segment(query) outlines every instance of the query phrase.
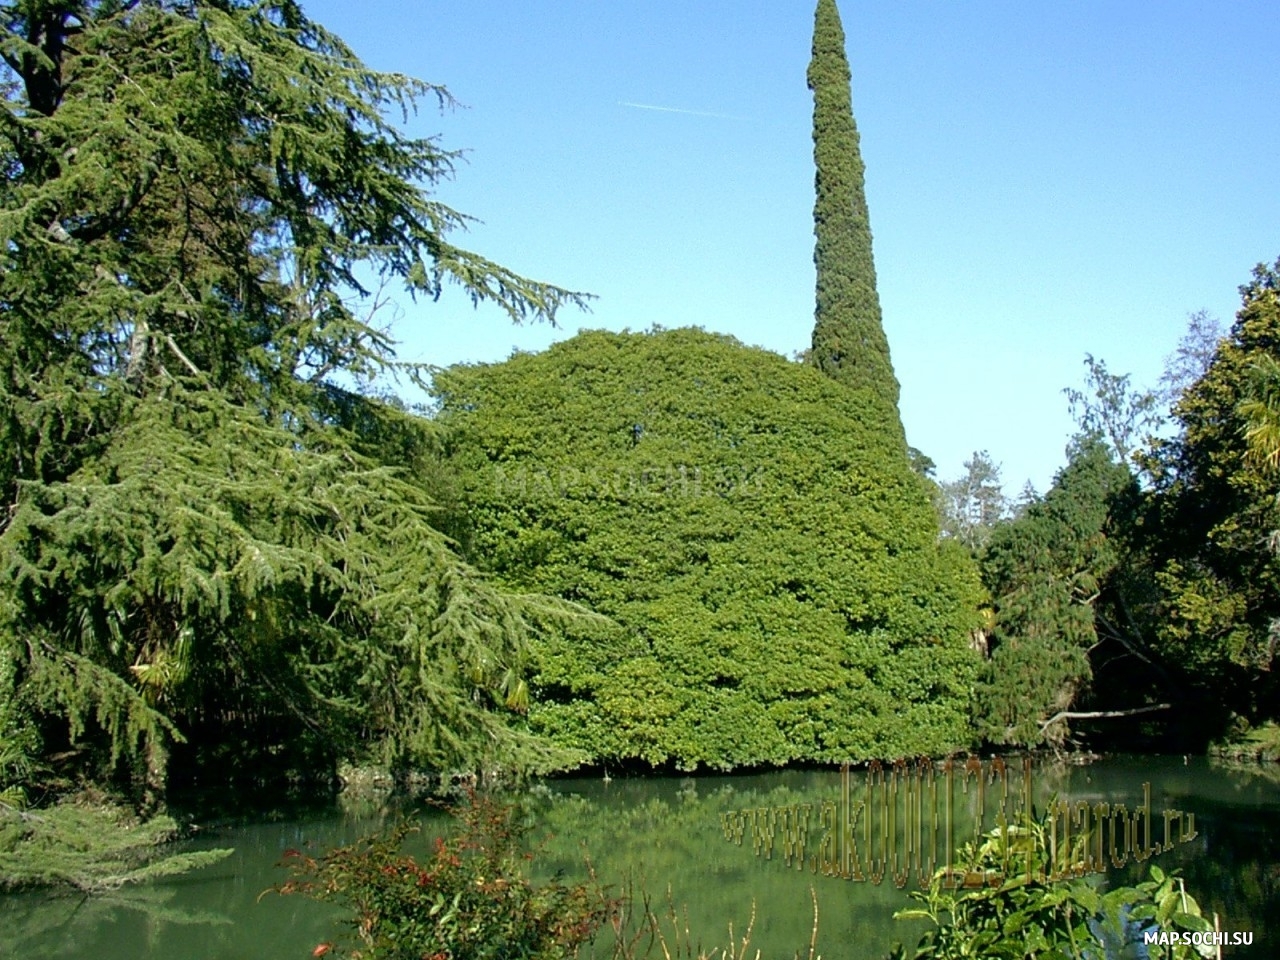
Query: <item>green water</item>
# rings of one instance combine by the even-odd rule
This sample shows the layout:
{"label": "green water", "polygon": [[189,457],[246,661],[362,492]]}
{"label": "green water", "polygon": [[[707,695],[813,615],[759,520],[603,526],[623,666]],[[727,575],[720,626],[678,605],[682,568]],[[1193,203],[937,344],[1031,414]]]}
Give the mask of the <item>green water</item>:
{"label": "green water", "polygon": [[[526,794],[535,813],[540,869],[582,877],[588,857],[600,879],[648,897],[659,913],[672,903],[694,937],[708,947],[725,945],[730,922],[740,938],[756,905],[752,942],[768,958],[807,954],[816,893],[819,913],[818,952],[829,960],[881,957],[897,939],[913,942],[920,928],[891,919],[918,886],[913,874],[905,890],[894,887],[891,862],[879,884],[871,882],[872,858],[880,854],[877,796],[873,793],[873,843],[858,852],[863,882],[823,875],[820,816],[823,800],[839,804],[842,789],[839,771],[788,771],[756,776],[552,781]],[[241,796],[238,804],[258,812],[227,817],[216,797],[202,801],[208,826],[194,846],[233,846],[231,859],[172,881],[96,900],[28,894],[0,898],[0,957],[112,960],[257,960],[310,957],[313,947],[340,934],[340,916],[308,900],[263,892],[285,878],[276,864],[285,849],[309,845],[317,849],[354,840],[403,810],[333,803],[301,810]],[[1230,770],[1180,758],[1109,759],[1085,766],[1039,764],[1031,770],[1031,786],[1039,804],[1052,793],[1075,802],[1141,805],[1148,783],[1157,836],[1162,828],[1160,810],[1194,812],[1196,836],[1158,855],[1154,863],[1181,870],[1207,911],[1218,911],[1224,930],[1251,930],[1255,944],[1229,956],[1273,957],[1280,933],[1280,831],[1274,830],[1280,805],[1280,773],[1269,769]],[[757,853],[748,822],[740,845],[724,835],[741,811],[811,805],[804,860],[786,861],[780,828],[770,858],[764,837]],[[953,840],[972,834],[978,805],[975,790],[961,791],[958,776],[951,790]],[[938,808],[937,855],[945,858],[945,778],[937,777],[938,799],[925,792],[923,809]],[[1000,804],[994,786],[987,786],[985,822],[988,827]],[[866,773],[851,774],[851,803],[865,796]],[[900,813],[896,829],[900,871],[908,867]],[[1016,806],[1021,771],[1010,779],[1010,811]],[[439,822],[438,815],[428,810],[424,845]],[[1134,862],[1111,878],[1134,880]]]}

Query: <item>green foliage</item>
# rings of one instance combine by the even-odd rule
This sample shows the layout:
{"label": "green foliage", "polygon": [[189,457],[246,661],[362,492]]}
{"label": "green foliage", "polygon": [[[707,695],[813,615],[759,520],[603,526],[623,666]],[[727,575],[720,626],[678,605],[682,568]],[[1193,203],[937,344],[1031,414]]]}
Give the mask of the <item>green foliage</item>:
{"label": "green foliage", "polygon": [[[1107,550],[1090,563],[1079,596],[1091,598],[1092,615],[1073,607],[1068,583],[1081,564],[1070,560],[1063,576],[1042,576],[1053,555],[1077,541],[1082,532],[1069,525],[1039,531],[1044,563],[1027,563],[1014,579],[1045,615],[1044,633],[1058,637],[1047,644],[1014,640],[1013,670],[993,663],[983,690],[988,736],[1029,743],[1059,743],[1069,734],[1066,725],[1044,719],[1073,709],[1085,696],[1107,716],[1126,716],[1155,699],[1171,702],[1186,725],[1164,728],[1187,738],[1182,748],[1202,744],[1221,732],[1235,710],[1257,720],[1275,694],[1267,666],[1279,631],[1269,601],[1276,575],[1266,550],[1277,541],[1256,532],[1275,520],[1275,477],[1269,475],[1270,332],[1274,322],[1274,276],[1259,267],[1253,284],[1243,289],[1246,303],[1231,337],[1223,338],[1218,324],[1204,312],[1190,316],[1186,334],[1166,362],[1160,393],[1133,387],[1128,376],[1111,373],[1104,362],[1086,355],[1086,388],[1065,390],[1082,433],[1074,442],[1073,463],[1091,443],[1106,445],[1117,463],[1133,464],[1146,489],[1137,492],[1118,472],[1110,493],[1099,487],[1092,496],[1104,525],[1088,524],[1106,538]],[[1152,437],[1166,419],[1160,408],[1168,400],[1180,434],[1170,441]]]}
{"label": "green foliage", "polygon": [[537,642],[531,725],[593,757],[721,767],[945,752],[967,741],[967,709],[976,658],[967,645],[982,595],[970,559],[954,544],[941,544],[923,480],[911,471],[900,434],[886,429],[870,386],[855,390],[778,356],[693,329],[649,334],[586,333],[537,355],[518,355],[501,364],[451,368],[435,378],[452,463],[463,473],[474,555],[508,583],[583,603],[616,624],[570,629]]}
{"label": "green foliage", "polygon": [[1049,722],[1058,712],[1069,710],[1091,681],[1089,652],[1098,642],[1098,609],[1109,601],[1110,579],[1122,556],[1115,540],[1124,502],[1137,494],[1129,469],[1112,461],[1100,440],[1092,439],[1078,446],[1045,498],[1028,506],[1018,518],[995,529],[982,562],[983,577],[996,605],[992,655],[983,670],[978,692],[978,721],[981,734],[994,743],[1032,745],[1063,742],[1069,728],[1061,721]]}
{"label": "green foliage", "polygon": [[[21,503],[5,536],[14,557],[11,579],[26,610],[41,610],[40,625],[25,629],[33,650],[23,694],[35,710],[67,716],[74,742],[92,715],[116,745],[128,730],[169,716],[215,741],[232,735],[203,716],[213,705],[238,708],[238,724],[261,728],[292,722],[295,737],[324,737],[333,751],[365,751],[392,768],[514,762],[510,747],[529,743],[507,729],[492,708],[523,708],[518,672],[531,619],[556,613],[554,604],[511,599],[484,583],[454,556],[431,524],[432,504],[422,491],[392,470],[347,451],[328,453],[299,448],[287,433],[213,392],[175,388],[137,402],[100,459],[64,484],[44,484]],[[113,665],[127,680],[96,666]],[[104,690],[84,681],[97,676]]]}
{"label": "green foliage", "polygon": [[178,836],[177,824],[164,815],[140,822],[131,813],[114,806],[66,801],[34,813],[0,804],[0,891],[35,887],[62,887],[88,894],[97,894],[124,886],[176,875],[222,860],[233,852],[227,849],[165,854],[163,847]]}
{"label": "green foliage", "polygon": [[1280,726],[1271,720],[1255,728],[1250,728],[1246,722],[1238,718],[1235,729],[1220,741],[1210,745],[1210,755],[1234,761],[1272,765],[1280,761]]}
{"label": "green foliage", "polygon": [[817,0],[812,55],[807,75],[808,85],[814,96],[813,131],[815,169],[815,265],[817,274],[815,324],[809,361],[829,376],[851,386],[869,387],[883,415],[896,421],[899,386],[891,365],[888,342],[883,329],[872,250],[872,239],[864,187],[865,174],[851,102],[849,66],[845,50],[845,38],[835,0]]}
{"label": "green foliage", "polygon": [[1280,469],[1280,361],[1268,354],[1263,354],[1254,362],[1245,396],[1238,405],[1237,412],[1244,420],[1244,432],[1248,450],[1247,459],[1264,471],[1273,473]]}
{"label": "green foliage", "polygon": [[[1147,881],[1103,892],[1097,877],[1081,877],[1079,865],[1088,861],[1089,836],[1076,836],[1070,849],[1058,848],[1056,862],[1051,862],[1048,836],[1052,821],[1046,820],[991,831],[980,844],[966,843],[953,874],[938,870],[927,891],[911,893],[923,906],[898,912],[899,919],[926,919],[932,924],[911,953],[899,945],[889,960],[959,960],[973,957],[1050,960],[1090,960],[1129,955],[1142,945],[1144,928],[1173,932],[1202,932],[1214,929],[1178,877],[1152,864]],[[1193,944],[1162,945],[1158,953],[1139,953],[1179,960],[1197,960],[1201,955]],[[959,872],[1005,877],[999,884],[968,888],[954,881]],[[1011,861],[1019,867],[1010,872]]]}
{"label": "green foliage", "polygon": [[[411,827],[404,823],[384,836],[371,837],[316,858],[295,850],[285,854],[292,878],[275,889],[282,894],[300,893],[345,907],[354,914],[347,922],[354,930],[355,945],[339,952],[366,960],[516,960],[520,958],[555,960],[574,954],[616,910],[618,905],[595,886],[580,884],[570,887],[555,879],[539,885],[528,880],[515,809],[475,795],[453,810],[461,825],[457,836],[436,839],[431,856],[423,862],[401,851]],[[328,943],[316,947],[315,956],[326,954],[333,945]]]}
{"label": "green foliage", "polygon": [[519,276],[445,239],[466,218],[435,200],[428,190],[451,171],[455,154],[398,132],[385,112],[409,112],[421,98],[449,103],[444,89],[366,67],[341,40],[307,19],[293,0],[135,3],[15,0],[0,4],[0,170],[0,589],[0,786],[32,776],[43,754],[70,757],[56,775],[122,776],[153,789],[163,784],[173,743],[175,762],[208,775],[325,767],[338,755],[369,757],[396,767],[548,762],[550,757],[496,715],[524,707],[521,671],[527,635],[565,606],[507,596],[486,584],[450,550],[423,483],[408,474],[432,443],[430,426],[380,398],[379,377],[419,371],[396,362],[392,341],[375,316],[387,298],[363,284],[403,283],[408,292],[436,296],[447,281],[519,319],[548,319],[583,296]]}
{"label": "green foliage", "polygon": [[1258,266],[1250,283],[1241,288],[1243,303],[1228,337],[1221,342],[1208,369],[1186,392],[1173,411],[1181,430],[1177,438],[1157,448],[1148,461],[1158,489],[1146,527],[1146,549],[1151,557],[1159,594],[1145,612],[1164,658],[1182,669],[1212,699],[1221,701],[1220,690],[1231,689],[1230,708],[1255,723],[1276,715],[1277,691],[1273,668],[1278,632],[1274,625],[1280,613],[1280,563],[1268,533],[1280,526],[1280,510],[1277,506],[1278,475],[1270,469],[1267,441],[1270,371],[1280,355],[1280,262],[1274,267]]}

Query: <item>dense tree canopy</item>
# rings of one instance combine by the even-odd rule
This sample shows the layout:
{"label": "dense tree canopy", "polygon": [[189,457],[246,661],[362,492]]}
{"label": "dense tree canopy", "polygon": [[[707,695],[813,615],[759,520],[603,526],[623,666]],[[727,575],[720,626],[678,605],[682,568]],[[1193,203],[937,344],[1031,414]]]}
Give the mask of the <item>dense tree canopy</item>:
{"label": "dense tree canopy", "polygon": [[1237,407],[1237,411],[1244,420],[1245,439],[1248,446],[1248,459],[1265,472],[1274,473],[1280,470],[1280,360],[1269,354],[1262,354],[1253,362],[1246,394]]}
{"label": "dense tree canopy", "polygon": [[851,389],[811,369],[699,330],[647,334],[584,333],[539,355],[516,355],[503,364],[454,367],[435,378],[454,463],[464,473],[473,555],[509,583],[584,603],[616,623],[539,642],[531,724],[601,759],[638,758],[690,767],[895,756],[950,750],[967,742],[967,713],[976,657],[968,647],[981,592],[968,557],[956,544],[939,544],[937,523],[921,478],[910,469],[900,431],[887,430],[869,388]]}
{"label": "dense tree canopy", "polygon": [[1017,518],[995,528],[982,561],[983,578],[996,606],[991,658],[983,667],[977,702],[977,722],[982,736],[997,744],[1061,744],[1070,727],[1054,716],[1075,706],[1092,682],[1091,653],[1099,643],[1099,620],[1112,616],[1113,576],[1122,555],[1123,528],[1117,519],[1131,513],[1136,486],[1129,468],[1112,460],[1100,436],[1082,440],[1044,498],[1029,505]]}
{"label": "dense tree canopy", "polygon": [[371,70],[290,0],[146,3],[15,0],[0,5],[0,169],[0,693],[0,722],[9,727],[0,778],[16,779],[54,749],[82,768],[163,779],[167,745],[187,737],[197,744],[254,742],[306,765],[308,755],[368,754],[398,765],[471,763],[517,744],[491,707],[522,705],[523,641],[544,610],[486,586],[433,528],[431,499],[405,472],[431,442],[426,428],[368,392],[378,376],[397,369],[392,342],[370,313],[369,277],[431,296],[453,280],[475,300],[498,302],[514,319],[548,317],[578,294],[524,279],[445,239],[464,219],[427,193],[454,158],[432,141],[405,138],[383,114],[447,96],[443,89]]}
{"label": "dense tree canopy", "polygon": [[1225,707],[1252,721],[1274,715],[1279,707],[1273,678],[1280,611],[1280,567],[1271,534],[1280,524],[1278,475],[1272,470],[1266,440],[1271,405],[1269,372],[1280,357],[1280,265],[1257,267],[1251,282],[1241,288],[1243,303],[1228,336],[1219,345],[1207,370],[1187,390],[1173,411],[1181,433],[1155,451],[1148,461],[1158,485],[1146,536],[1160,595],[1150,611],[1151,626],[1166,657],[1213,691],[1230,688],[1234,694]]}
{"label": "dense tree canopy", "polygon": [[[1139,390],[1089,356],[1088,392],[1067,391],[1084,432],[1075,442],[1071,460],[1046,498],[995,532],[983,561],[984,578],[997,606],[993,654],[979,686],[978,721],[984,736],[996,742],[1060,743],[1069,731],[1065,721],[1087,714],[1113,719],[1157,708],[1162,730],[1184,748],[1220,736],[1227,730],[1275,719],[1278,705],[1273,668],[1280,621],[1280,582],[1276,456],[1280,319],[1276,290],[1278,267],[1257,267],[1230,335],[1224,337],[1203,314],[1192,315],[1188,334],[1169,360],[1164,384],[1182,387],[1171,412],[1177,435],[1134,446],[1159,418],[1156,393]],[[1141,490],[1125,461],[1132,459],[1148,485]]]}
{"label": "dense tree canopy", "polygon": [[[450,100],[444,89],[369,69],[290,0],[164,2],[0,0],[0,798],[20,801],[15,785],[93,777],[158,788],[171,770],[225,775],[252,758],[261,769],[326,768],[342,756],[396,766],[544,765],[574,757],[717,766],[935,753],[967,743],[975,683],[982,735],[999,743],[1061,742],[1068,729],[1053,717],[1101,686],[1107,697],[1140,692],[1098,676],[1099,649],[1146,662],[1146,684],[1179,677],[1212,702],[1214,684],[1233,690],[1233,709],[1253,722],[1277,714],[1274,660],[1280,630],[1279,475],[1280,266],[1257,269],[1230,337],[1220,343],[1202,316],[1168,380],[1186,388],[1173,413],[1180,433],[1137,456],[1151,489],[1139,494],[1129,470],[1093,439],[1108,437],[1121,461],[1141,442],[1156,400],[1090,357],[1088,390],[1071,395],[1087,432],[1049,494],[1008,524],[989,458],[974,456],[947,538],[931,512],[928,457],[907,448],[880,310],[842,28],[833,0],[818,0],[808,81],[814,95],[816,315],[808,366],[699,331],[583,335],[544,354],[440,373],[438,422],[411,416],[388,392],[395,375],[418,379],[376,316],[385,283],[434,298],[448,282],[520,319],[548,319],[583,296],[520,276],[448,241],[465,218],[431,196],[456,155],[398,131],[389,113]],[[972,638],[990,627],[993,656],[980,668]],[[985,594],[960,540],[984,555]]]}

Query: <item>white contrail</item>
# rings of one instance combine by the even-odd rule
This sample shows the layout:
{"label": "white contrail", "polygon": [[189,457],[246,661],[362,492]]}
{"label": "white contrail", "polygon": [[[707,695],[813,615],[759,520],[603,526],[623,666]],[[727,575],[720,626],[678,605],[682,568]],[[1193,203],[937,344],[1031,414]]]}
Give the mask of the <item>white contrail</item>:
{"label": "white contrail", "polygon": [[743,120],[739,117],[716,112],[710,112],[632,102],[624,101],[618,101],[618,105],[632,108],[662,112],[735,120]]}

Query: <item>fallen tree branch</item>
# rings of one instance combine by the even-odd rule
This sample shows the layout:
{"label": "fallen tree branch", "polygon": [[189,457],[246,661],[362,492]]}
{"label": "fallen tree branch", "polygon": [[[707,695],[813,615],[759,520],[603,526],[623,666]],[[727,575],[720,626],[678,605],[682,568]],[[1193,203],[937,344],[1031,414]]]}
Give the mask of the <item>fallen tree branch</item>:
{"label": "fallen tree branch", "polygon": [[1163,703],[1124,710],[1079,712],[1073,711],[1061,711],[1042,724],[1040,731],[1042,733],[1055,722],[1066,719],[1085,719],[1126,717],[1159,711],[1171,708],[1173,704]]}

